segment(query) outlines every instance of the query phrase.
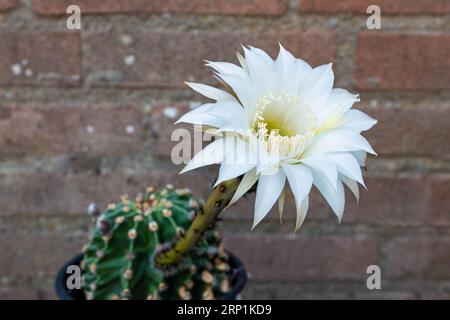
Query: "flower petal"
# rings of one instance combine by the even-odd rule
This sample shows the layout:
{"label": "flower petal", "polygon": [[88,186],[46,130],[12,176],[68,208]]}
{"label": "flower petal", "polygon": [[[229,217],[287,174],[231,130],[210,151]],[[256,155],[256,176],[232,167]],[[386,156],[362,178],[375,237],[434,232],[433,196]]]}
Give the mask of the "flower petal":
{"label": "flower petal", "polygon": [[245,78],[248,78],[248,73],[242,68],[234,64],[226,62],[219,62],[205,61],[207,62],[206,66],[210,67],[219,73],[225,75],[234,75]]}
{"label": "flower petal", "polygon": [[301,202],[299,206],[297,206],[295,232],[299,230],[305,220],[309,205],[309,196],[307,195]]}
{"label": "flower petal", "polygon": [[345,184],[346,184],[349,189],[351,190],[355,197],[357,201],[358,204],[359,202],[359,188],[357,182],[343,175],[339,175],[339,179]]}
{"label": "flower petal", "polygon": [[267,66],[272,67],[274,63],[273,59],[265,52],[262,50],[261,49],[250,46],[249,45],[250,51],[251,51],[256,54],[265,62]]}
{"label": "flower petal", "polygon": [[358,162],[361,167],[365,167],[365,163],[367,158],[367,153],[364,151],[354,151],[350,153],[355,157],[355,158]]}
{"label": "flower petal", "polygon": [[256,196],[255,205],[254,220],[252,229],[254,229],[262,220],[267,214],[273,206],[279,197],[284,187],[286,176],[282,170],[278,170],[277,174],[271,175],[261,175],[259,179]]}
{"label": "flower petal", "polygon": [[248,192],[258,180],[259,176],[256,174],[256,170],[254,169],[249,171],[248,171],[243,177],[236,191],[227,207],[231,206],[233,204],[237,201]]}
{"label": "flower petal", "polygon": [[334,162],[339,172],[343,174],[349,178],[356,181],[365,187],[364,183],[359,163],[354,156],[349,153],[330,153],[326,156]]}
{"label": "flower petal", "polygon": [[341,129],[337,128],[332,130],[322,133],[315,137],[305,152],[303,156],[306,157],[332,152],[339,152],[358,151],[360,150],[376,155],[375,151],[372,148],[367,140],[359,134],[347,129]]}
{"label": "flower petal", "polygon": [[296,203],[297,209],[303,200],[310,192],[312,185],[313,179],[312,174],[310,169],[303,165],[299,164],[293,165],[283,164],[282,168],[285,173],[291,189],[294,195]]}
{"label": "flower petal", "polygon": [[358,110],[350,110],[344,115],[343,120],[344,124],[340,128],[348,129],[360,133],[369,129],[373,127],[377,122],[377,121],[366,114]]}
{"label": "flower petal", "polygon": [[227,83],[236,95],[244,108],[247,112],[248,116],[253,117],[254,111],[258,96],[257,97],[256,89],[249,80],[244,78],[240,76],[229,74],[219,74],[218,76],[226,83]]}
{"label": "flower petal", "polygon": [[229,93],[223,90],[210,86],[198,83],[186,82],[185,81],[186,85],[187,85],[195,91],[210,99],[221,102],[222,101],[228,101],[237,102],[237,100]]}
{"label": "flower petal", "polygon": [[181,174],[191,170],[210,165],[215,164],[222,162],[228,150],[235,148],[234,144],[238,141],[235,137],[225,137],[227,138],[220,139],[220,138],[214,141],[209,144],[204,148],[198,152],[184,168],[180,173]]}
{"label": "flower petal", "polygon": [[312,108],[315,112],[317,114],[325,107],[331,93],[334,81],[334,74],[332,68],[332,64],[326,64],[313,69],[305,76],[301,82],[299,90],[299,96],[301,97],[304,104]]}
{"label": "flower petal", "polygon": [[345,114],[353,105],[355,103],[360,101],[358,95],[351,94],[350,92],[344,89],[334,88],[331,92],[325,108],[317,110],[318,122],[320,128],[319,130],[320,132],[329,130],[339,126],[343,124],[344,120],[343,118]]}
{"label": "flower petal", "polygon": [[255,168],[255,164],[247,163],[249,164],[234,164],[222,163],[222,164],[219,171],[219,176],[214,186],[215,187],[224,181],[229,180],[244,174],[245,173]]}
{"label": "flower petal", "polygon": [[282,217],[284,209],[285,197],[285,190],[283,187],[283,191],[282,191],[278,200],[278,206],[280,219],[280,223],[282,223]]}
{"label": "flower petal", "polygon": [[314,171],[321,173],[330,183],[334,188],[337,188],[337,168],[334,162],[329,159],[328,157],[324,156],[314,156],[310,157],[299,160],[306,165]]}
{"label": "flower petal", "polygon": [[336,190],[328,180],[320,174],[313,172],[313,178],[314,184],[318,189],[339,219],[340,222],[343,216],[345,201],[345,196],[343,186],[341,181],[338,181]]}
{"label": "flower petal", "polygon": [[211,104],[205,104],[183,115],[176,123],[189,123],[202,126],[210,126],[220,128],[223,126],[229,126],[236,122],[236,129],[241,129],[242,125],[246,123],[241,121],[247,119],[247,115],[241,105],[235,102],[219,102]]}

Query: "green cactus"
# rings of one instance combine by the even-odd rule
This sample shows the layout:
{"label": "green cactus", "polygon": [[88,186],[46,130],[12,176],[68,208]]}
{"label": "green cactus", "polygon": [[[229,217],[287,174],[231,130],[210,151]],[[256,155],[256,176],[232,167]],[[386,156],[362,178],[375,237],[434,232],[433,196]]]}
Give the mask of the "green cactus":
{"label": "green cactus", "polygon": [[84,249],[84,259],[82,263],[84,289],[87,299],[219,299],[229,291],[229,276],[230,270],[227,253],[223,249],[218,231],[212,228],[204,230],[189,251],[183,252],[173,264],[160,264],[155,262],[157,257],[174,249],[176,244],[183,238],[198,214],[204,214],[203,205],[186,189],[175,189],[169,185],[159,192],[155,192],[150,186],[145,194],[139,194],[134,201],[123,195],[121,203],[112,204],[100,215],[98,210],[91,209],[96,214],[96,224],[89,242]]}

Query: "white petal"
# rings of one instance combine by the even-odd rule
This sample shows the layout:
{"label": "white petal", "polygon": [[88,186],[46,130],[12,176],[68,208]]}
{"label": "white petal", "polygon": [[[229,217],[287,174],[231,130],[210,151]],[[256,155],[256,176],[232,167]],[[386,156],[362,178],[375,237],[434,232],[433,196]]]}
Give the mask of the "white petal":
{"label": "white petal", "polygon": [[298,164],[296,165],[283,165],[282,167],[287,177],[289,184],[294,195],[296,206],[297,216],[296,221],[295,232],[299,229],[305,219],[309,204],[309,195],[311,188],[313,180],[312,174],[310,170],[303,165]]}
{"label": "white petal", "polygon": [[242,175],[247,172],[251,170],[255,167],[255,164],[234,164],[222,163],[222,164],[219,171],[219,176],[214,186],[215,187],[224,181],[229,180]]}
{"label": "white petal", "polygon": [[254,53],[258,55],[267,65],[268,67],[273,66],[274,62],[272,58],[264,51],[258,48],[257,48],[250,46],[249,45],[250,50]]}
{"label": "white petal", "polygon": [[337,128],[326,132],[324,132],[315,137],[307,149],[304,153],[304,157],[309,157],[309,156],[332,152],[338,152],[357,151],[361,150],[376,155],[374,151],[367,140],[359,134],[347,129],[341,129]]}
{"label": "white petal", "polygon": [[301,82],[299,91],[299,95],[304,103],[313,109],[316,113],[320,111],[320,109],[325,107],[332,90],[334,80],[334,76],[332,68],[332,64],[326,64],[313,69],[307,74]]}
{"label": "white petal", "polygon": [[210,99],[217,101],[228,101],[237,102],[237,101],[234,96],[233,96],[229,93],[223,90],[210,86],[202,84],[197,83],[185,82],[187,85],[195,91]]}
{"label": "white petal", "polygon": [[302,201],[298,207],[297,205],[297,212],[296,220],[295,231],[298,231],[302,225],[304,221],[305,220],[309,205],[309,196],[307,195]]}
{"label": "white petal", "polygon": [[350,92],[344,89],[334,88],[332,91],[327,102],[326,107],[321,110],[316,110],[318,118],[319,126],[322,127],[321,131],[325,130],[329,130],[334,128],[344,123],[343,118],[345,114],[353,105],[355,103],[360,101],[358,95],[351,94]]}
{"label": "white petal", "polygon": [[256,173],[255,169],[252,170],[247,172],[243,177],[233,197],[227,207],[230,206],[240,199],[241,197],[247,193],[247,191],[251,189],[258,179],[259,177]]}
{"label": "white petal", "polygon": [[358,204],[359,202],[359,188],[357,182],[343,175],[339,175],[339,179],[345,184],[346,184],[349,189],[351,190],[355,197],[357,201]]}
{"label": "white petal", "polygon": [[189,123],[197,125],[210,126],[220,128],[223,126],[229,126],[236,122],[236,128],[241,128],[242,124],[241,121],[247,119],[247,115],[241,105],[235,102],[218,102],[211,104],[205,104],[183,115],[176,123]]}
{"label": "white petal", "polygon": [[308,73],[312,70],[312,68],[308,63],[301,59],[297,58],[295,62],[295,64],[294,68],[296,73],[300,80],[304,79]]}
{"label": "white petal", "polygon": [[219,77],[229,85],[238,98],[241,104],[243,105],[249,116],[253,117],[255,105],[256,105],[258,97],[256,93],[256,89],[249,80],[239,76],[233,75],[219,74]]}
{"label": "white petal", "polygon": [[209,144],[203,149],[194,156],[180,173],[181,174],[194,169],[205,166],[222,162],[224,157],[225,149],[227,141],[227,138],[223,139],[219,139]]}
{"label": "white petal", "polygon": [[245,59],[240,52],[237,52],[237,56],[238,60],[241,65],[241,66],[248,74],[248,67],[247,63]]}
{"label": "white petal", "polygon": [[295,165],[291,165],[283,164],[282,168],[285,173],[289,183],[291,189],[294,195],[296,203],[296,207],[298,208],[303,200],[310,192],[313,180],[311,170],[305,166],[300,164]]}
{"label": "white petal", "polygon": [[299,62],[297,65],[297,59],[280,44],[280,49],[279,54],[275,63],[276,80],[274,84],[276,91],[289,93],[290,94],[295,95],[298,93],[298,89],[300,85],[300,81],[302,76],[300,73],[307,73],[300,70],[304,65]]}
{"label": "white petal", "polygon": [[245,58],[247,63],[253,89],[254,89],[258,96],[261,96],[265,94],[270,91],[273,80],[273,70],[274,64],[273,60],[262,55],[257,51],[250,49],[244,48]]}
{"label": "white petal", "polygon": [[286,176],[282,170],[278,170],[277,174],[273,175],[264,175],[260,176],[257,189],[255,205],[254,220],[252,229],[254,229],[257,225],[267,214],[273,206],[279,197],[284,187]]}
{"label": "white petal", "polygon": [[358,162],[352,154],[348,153],[330,153],[326,155],[334,162],[339,172],[343,174],[351,179],[356,181],[360,183],[360,184],[364,186],[364,183],[362,175],[360,166]]}
{"label": "white petal", "polygon": [[300,161],[315,171],[322,174],[336,190],[337,186],[337,168],[334,162],[329,159],[325,156],[315,156],[302,159]]}
{"label": "white petal", "polygon": [[212,68],[219,73],[225,75],[234,75],[245,78],[248,78],[248,73],[242,68],[234,64],[225,62],[215,62],[207,61],[207,66]]}
{"label": "white petal", "polygon": [[355,95],[349,92],[348,90],[339,88],[334,88],[331,93],[329,101],[330,105],[329,105],[331,109],[339,108],[344,113],[350,109],[353,105],[355,103],[360,101],[358,95]]}
{"label": "white petal", "polygon": [[328,181],[328,180],[321,175],[313,172],[313,178],[314,184],[318,189],[330,206],[340,221],[343,215],[345,202],[345,196],[343,186],[341,181],[338,181],[336,190]]}
{"label": "white petal", "polygon": [[365,167],[365,163],[367,158],[367,153],[364,151],[354,151],[350,153],[357,159],[357,160],[361,167]]}
{"label": "white petal", "polygon": [[377,122],[377,121],[366,114],[358,110],[350,110],[344,115],[343,120],[344,124],[339,127],[351,130],[352,130],[359,133],[363,131],[365,131],[373,127]]}
{"label": "white petal", "polygon": [[282,217],[284,209],[285,197],[285,189],[283,189],[278,200],[278,204],[280,219],[280,223],[282,223]]}

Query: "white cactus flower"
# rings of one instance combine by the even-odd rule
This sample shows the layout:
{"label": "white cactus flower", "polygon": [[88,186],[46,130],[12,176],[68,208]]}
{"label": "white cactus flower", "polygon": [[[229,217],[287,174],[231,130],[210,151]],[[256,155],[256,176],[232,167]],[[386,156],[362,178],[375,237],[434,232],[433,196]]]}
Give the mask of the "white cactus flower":
{"label": "white cactus flower", "polygon": [[192,124],[217,135],[217,139],[202,150],[189,162],[182,172],[213,164],[221,164],[217,183],[244,175],[231,203],[235,202],[257,183],[253,228],[260,222],[279,199],[281,215],[284,201],[284,191],[286,179],[294,195],[297,209],[296,230],[302,225],[308,209],[310,189],[314,185],[320,191],[340,221],[343,215],[345,200],[343,183],[359,198],[358,183],[364,185],[361,169],[365,164],[366,153],[376,154],[367,140],[361,136],[361,132],[370,129],[377,121],[360,111],[351,109],[354,103],[359,101],[359,97],[343,89],[333,88],[334,76],[331,64],[313,68],[303,60],[296,58],[280,45],[280,53],[275,61],[262,50],[251,47],[244,47],[245,58],[238,53],[240,66],[224,62],[207,62],[224,85],[226,90],[195,83],[186,83],[195,91],[215,101],[199,107],[181,117],[178,121]]}

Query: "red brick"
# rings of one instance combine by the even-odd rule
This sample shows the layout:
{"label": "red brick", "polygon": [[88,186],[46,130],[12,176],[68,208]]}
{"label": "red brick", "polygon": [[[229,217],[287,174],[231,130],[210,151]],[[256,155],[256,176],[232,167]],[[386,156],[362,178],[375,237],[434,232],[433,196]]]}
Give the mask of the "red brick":
{"label": "red brick", "polygon": [[450,35],[439,33],[413,33],[383,32],[379,33],[371,32],[363,32],[358,35],[356,66],[354,77],[358,89],[413,90],[433,90],[450,88],[450,57],[448,53],[450,49]]}
{"label": "red brick", "polygon": [[365,179],[366,185],[368,189],[360,188],[360,201],[358,206],[355,200],[347,189],[348,195],[346,205],[346,213],[343,220],[343,224],[350,223],[361,223],[370,225],[393,226],[405,226],[420,225],[424,223],[428,198],[426,181],[424,176],[419,176],[394,175],[382,177],[370,177]]}
{"label": "red brick", "polygon": [[[232,61],[237,63],[235,54],[240,48],[241,43],[257,46],[269,51],[273,55],[278,52],[278,40],[295,54],[315,65],[334,61],[336,48],[334,33],[315,32],[299,33],[292,32],[276,34],[247,34],[212,32],[149,32],[124,35],[112,33],[92,33],[86,36],[86,40],[90,47],[89,53],[86,58],[88,63],[91,81],[96,85],[115,85],[131,87],[185,87],[183,81],[213,82],[211,72],[206,70],[204,66],[204,60]],[[125,64],[126,57],[132,58],[127,61],[135,63],[130,65]]]}
{"label": "red brick", "polygon": [[0,258],[0,275],[8,277],[15,277],[26,278],[33,280],[45,276],[56,276],[59,267],[70,258],[81,252],[81,248],[87,240],[87,235],[75,238],[61,235],[50,235],[22,234],[9,233],[0,235],[0,240],[3,247],[2,254]]}
{"label": "red brick", "polygon": [[39,298],[38,291],[37,289],[30,286],[18,286],[17,285],[10,287],[2,286],[0,289],[0,299],[3,300],[35,300]]}
{"label": "red brick", "polygon": [[61,214],[84,214],[87,205],[92,202],[96,202],[103,208],[109,203],[118,201],[121,194],[128,194],[133,197],[150,185],[160,188],[170,183],[177,187],[190,187],[196,196],[201,197],[210,190],[210,181],[204,179],[200,173],[194,173],[179,176],[178,171],[156,170],[152,172],[109,172],[102,174],[96,174],[91,172],[73,173],[4,173],[0,175],[0,216],[23,215],[33,215],[46,214],[50,215]]}
{"label": "red brick", "polygon": [[387,276],[395,278],[404,278],[411,279],[415,278],[438,279],[450,279],[450,238],[443,236],[427,237],[429,236],[415,236],[411,237],[404,237],[396,239],[385,248],[387,256]]}
{"label": "red brick", "polygon": [[5,85],[46,85],[48,84],[75,85],[80,83],[82,70],[81,63],[80,43],[79,34],[68,32],[2,32],[0,35],[1,40],[0,45],[0,84]]}
{"label": "red brick", "polygon": [[434,225],[443,226],[450,226],[450,175],[446,174],[439,174],[441,175],[436,175],[430,178],[429,202],[427,209],[427,218],[430,224]]}
{"label": "red brick", "polygon": [[18,2],[17,0],[0,0],[0,11],[6,11],[11,9],[17,6]]}
{"label": "red brick", "polygon": [[142,118],[138,108],[131,106],[116,107],[111,105],[84,106],[36,105],[11,105],[0,107],[0,156],[4,159],[8,159],[33,156],[78,155],[91,158],[101,156],[124,155],[138,151],[142,147],[143,141],[141,124]]}
{"label": "red brick", "polygon": [[376,239],[363,236],[339,236],[301,237],[290,239],[266,235],[262,236],[255,234],[251,236],[239,235],[225,237],[225,247],[240,258],[255,280],[300,281],[314,280],[347,279],[362,279],[366,277],[366,269],[369,264],[379,264]]}
{"label": "red brick", "polygon": [[381,106],[376,108],[363,108],[363,110],[379,121],[371,130],[363,135],[365,135],[380,156],[405,156],[432,157],[446,159],[450,154],[450,145],[447,140],[450,135],[450,104],[420,104],[415,106],[409,106],[405,105],[398,108],[393,108],[385,106]]}
{"label": "red brick", "polygon": [[74,4],[79,5],[83,14],[106,14],[129,13],[138,13],[142,12],[151,13],[163,13],[167,12],[177,14],[209,14],[232,15],[250,15],[277,16],[286,13],[288,6],[287,0],[154,0],[150,1],[144,0],[130,0],[126,1],[108,0],[99,1],[85,0],[33,0],[33,7],[34,11],[42,15],[64,15],[68,6]]}
{"label": "red brick", "polygon": [[[186,103],[174,103],[172,104],[157,104],[152,109],[152,117],[151,132],[156,142],[152,146],[153,154],[162,159],[166,160],[171,159],[171,154],[175,146],[181,143],[187,143],[190,147],[190,153],[176,156],[183,156],[182,160],[183,164],[175,163],[178,165],[185,165],[192,157],[196,153],[210,142],[208,135],[201,135],[199,131],[193,132],[192,127],[187,124],[180,124],[174,125],[175,121],[179,119],[183,114],[191,110]],[[193,135],[199,135],[197,139],[203,139],[202,145],[194,147],[197,137]]]}
{"label": "red brick", "polygon": [[413,0],[415,1],[407,0],[338,0],[299,0],[299,7],[300,13],[325,13],[329,14],[342,13],[347,13],[366,14],[367,8],[371,5],[377,5],[380,7],[382,14],[443,14],[450,13],[450,3],[446,0]]}

